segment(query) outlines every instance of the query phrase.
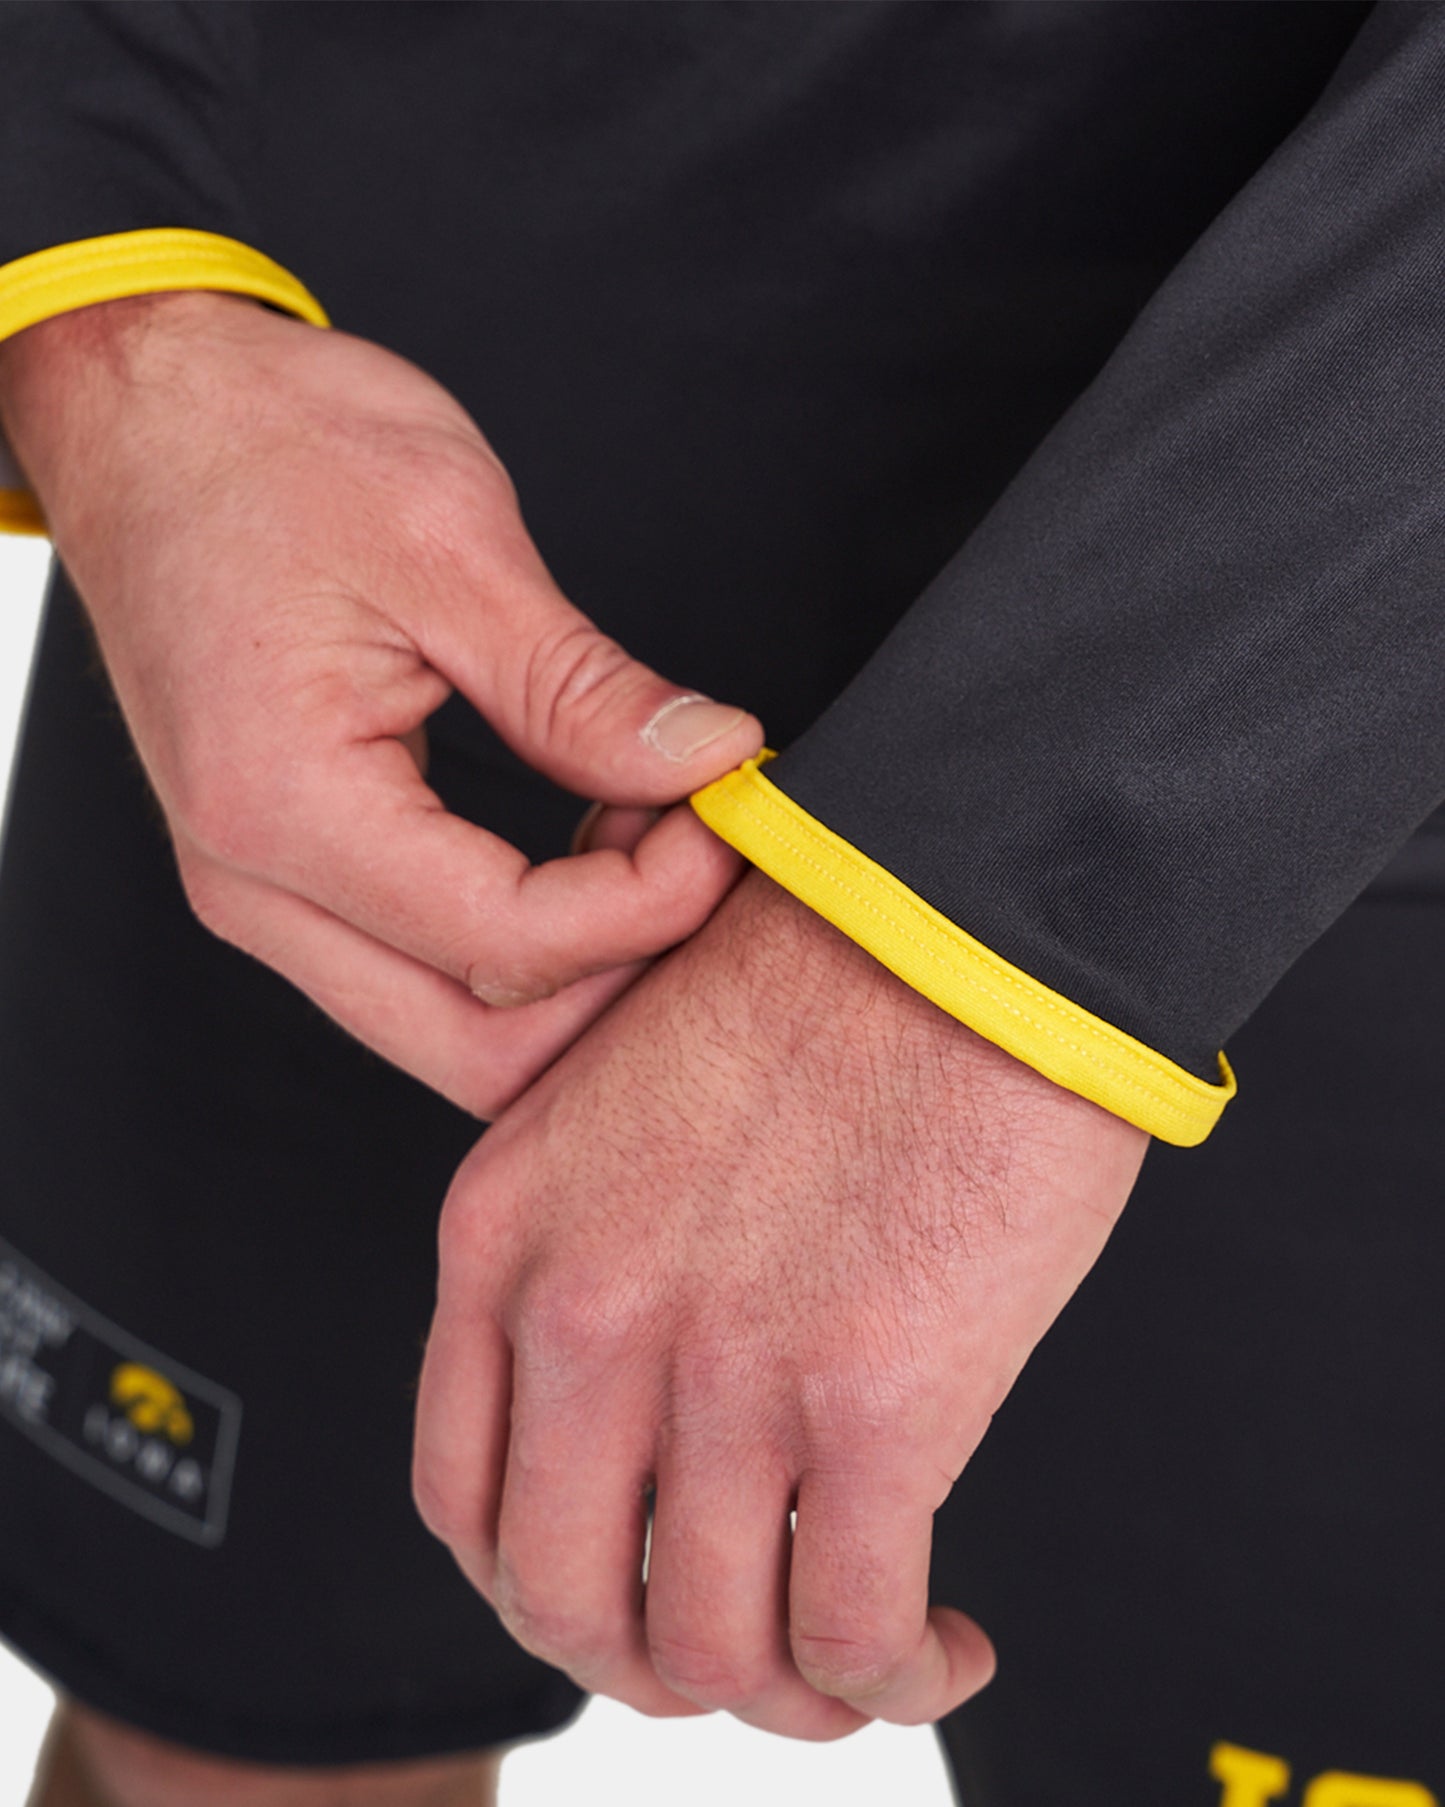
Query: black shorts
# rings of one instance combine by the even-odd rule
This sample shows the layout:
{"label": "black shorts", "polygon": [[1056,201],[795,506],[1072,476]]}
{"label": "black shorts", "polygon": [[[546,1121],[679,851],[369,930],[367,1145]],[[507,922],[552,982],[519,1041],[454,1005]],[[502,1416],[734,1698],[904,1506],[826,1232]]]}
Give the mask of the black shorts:
{"label": "black shorts", "polygon": [[[210,939],[187,914],[162,829],[71,605],[51,606],[0,882],[0,1633],[72,1695],[171,1740],[254,1761],[337,1764],[480,1748],[561,1725],[581,1700],[572,1683],[517,1650],[413,1515],[408,1484],[412,1399],[432,1302],[436,1207],[477,1126],[359,1049],[262,967]],[[971,1807],[1205,1807],[1304,1798],[1310,1779],[1331,1771],[1419,1784],[1397,1807],[1444,1799],[1440,1403],[1445,1394],[1445,1173],[1440,1048],[1445,1015],[1445,911],[1436,826],[1301,960],[1232,1045],[1242,1095],[1201,1150],[1155,1148],[1111,1248],[1028,1368],[937,1525],[935,1593],[976,1613],[1000,1647],[999,1680],[942,1728]],[[580,805],[535,783],[503,754],[456,753],[442,733],[433,775],[448,801],[544,855],[562,847]],[[1231,1799],[1231,1766],[1276,1763]]]}

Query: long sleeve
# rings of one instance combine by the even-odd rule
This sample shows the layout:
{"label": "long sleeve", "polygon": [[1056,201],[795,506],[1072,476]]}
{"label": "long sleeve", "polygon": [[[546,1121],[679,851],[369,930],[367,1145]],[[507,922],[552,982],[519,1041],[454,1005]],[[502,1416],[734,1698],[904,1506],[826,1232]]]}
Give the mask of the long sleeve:
{"label": "long sleeve", "polygon": [[[244,181],[255,118],[247,97],[255,78],[255,18],[251,6],[165,3],[54,4],[47,0],[15,0],[0,9],[0,339],[70,309],[127,295],[179,288],[209,288],[247,294],[322,324],[325,316],[300,281],[256,248]],[[35,531],[44,526],[13,461],[0,444],[0,528]]]}
{"label": "long sleeve", "polygon": [[742,852],[940,1005],[1054,1079],[1175,1143],[1201,1141],[1234,1088],[1220,1045],[1445,794],[1445,8],[1397,3],[1377,7],[1319,102],[1165,281],[1105,368],[845,693],[766,773],[751,765],[695,799],[702,817]]}

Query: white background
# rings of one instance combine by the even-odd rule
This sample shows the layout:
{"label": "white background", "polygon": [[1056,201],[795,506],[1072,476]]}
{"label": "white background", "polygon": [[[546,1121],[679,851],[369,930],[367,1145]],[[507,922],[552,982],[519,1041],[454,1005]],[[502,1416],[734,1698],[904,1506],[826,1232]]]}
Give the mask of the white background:
{"label": "white background", "polygon": [[[876,1726],[839,1743],[822,1746],[802,1745],[755,1732],[722,1715],[687,1721],[650,1721],[610,1702],[594,1702],[570,1731],[509,1756],[503,1770],[502,1807],[556,1807],[565,1801],[638,1807],[686,1800],[690,1807],[788,1807],[810,1798],[834,1807],[946,1807],[952,1796],[931,1732]],[[48,550],[42,541],[0,538],[0,774],[6,773],[24,685]],[[22,1807],[51,1702],[49,1690],[0,1646],[0,1807]],[[0,1463],[5,1459],[5,1428],[0,1426]],[[111,1507],[97,1494],[97,1511]]]}

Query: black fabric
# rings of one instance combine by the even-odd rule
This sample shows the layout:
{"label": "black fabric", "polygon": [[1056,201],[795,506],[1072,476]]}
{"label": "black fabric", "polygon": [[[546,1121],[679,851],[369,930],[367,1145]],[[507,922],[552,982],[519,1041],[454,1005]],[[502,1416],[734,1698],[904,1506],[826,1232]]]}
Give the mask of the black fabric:
{"label": "black fabric", "polygon": [[[243,1414],[230,1528],[219,1550],[197,1550],[94,1490],[0,1423],[0,1631],[81,1699],[162,1735],[257,1761],[336,1763],[481,1747],[563,1723],[577,1691],[512,1648],[413,1516],[406,1485],[411,1393],[432,1296],[436,1199],[477,1127],[356,1048],[262,967],[209,939],[185,913],[164,839],[74,609],[64,595],[52,606],[0,880],[0,1236],[123,1327],[240,1394]],[[1329,1768],[1415,1779],[1445,1795],[1437,1735],[1445,1601],[1437,1548],[1445,1340],[1437,1308],[1445,1179],[1435,1047],[1445,1005],[1445,909],[1398,865],[1297,964],[1238,1038],[1257,1087],[1201,1150],[1154,1149],[1108,1253],[1030,1364],[936,1526],[935,1593],[978,1614],[1000,1644],[1000,1679],[942,1728],[969,1807],[1110,1807],[1132,1800],[1219,1806],[1207,1756],[1218,1739],[1286,1757],[1301,1779]],[[565,799],[544,814],[503,763],[489,769],[440,751],[437,780],[456,807],[501,823],[541,857],[562,845],[574,814]]]}
{"label": "black fabric", "polygon": [[1440,1702],[1445,1690],[1445,1580],[1439,1532],[1444,1476],[1445,1322],[1438,1305],[1445,1260],[1445,1146],[1438,1040],[1445,1009],[1445,908],[1373,887],[1295,966],[1238,1037],[1239,1056],[1256,1078],[1250,1109],[1228,1113],[1206,1145],[1188,1152],[1155,1145],[1106,1254],[1033,1357],[936,1524],[935,1595],[974,1612],[998,1643],[998,1679],[942,1726],[971,1807],[1253,1806],[1263,1794],[1227,1795],[1209,1760],[1219,1742],[1283,1759],[1293,1774],[1275,1807],[1299,1807],[1311,1779],[1327,1772],[1414,1783],[1428,1796],[1357,1784],[1329,1798],[1352,1803],[1445,1800]]}
{"label": "black fabric", "polygon": [[[689,682],[748,702],[787,747],[867,659],[866,675],[769,776],[984,942],[1047,984],[1210,1078],[1217,1046],[1443,794],[1440,593],[1441,86],[1445,15],[1413,4],[1384,7],[1323,101],[1256,178],[1324,85],[1364,14],[1356,6],[231,6],[21,5],[0,12],[0,256],[142,224],[191,224],[246,237],[296,271],[344,325],[415,357],[471,405],[517,478],[530,523],[564,585],[626,643]],[[1192,241],[1200,241],[1075,413],[991,510],[1029,452],[1107,360],[1134,316]],[[963,540],[968,543],[876,656],[877,641]],[[453,732],[488,738],[453,710]]]}
{"label": "black fabric", "polygon": [[249,241],[255,229],[243,198],[255,154],[256,11],[249,5],[177,4],[172,0],[147,0],[140,4],[82,4],[77,0],[8,0],[0,10],[0,264],[55,245],[117,232],[167,226],[209,230]]}
{"label": "black fabric", "polygon": [[[0,1421],[0,1632],[68,1690],[95,1707],[172,1740],[255,1761],[334,1764],[482,1748],[562,1724],[582,1698],[570,1681],[519,1651],[415,1515],[408,1484],[414,1388],[434,1298],[437,1205],[479,1126],[352,1043],[279,978],[205,934],[188,914],[162,828],[104,682],[74,604],[63,593],[50,613],[0,876],[0,1239],[130,1335],[240,1397],[241,1424],[228,1527],[218,1548],[202,1548],[139,1515]],[[462,767],[440,750],[434,778],[459,810],[485,785],[490,812],[540,856],[562,850],[576,811],[510,807],[507,776]]]}
{"label": "black fabric", "polygon": [[1215,1054],[1288,966],[1445,795],[1445,431],[1439,350],[1445,341],[1445,8],[1382,6],[1314,112],[1180,264],[1095,383],[837,706],[769,775],[804,806],[1025,972],[1207,1078],[1217,1078]]}
{"label": "black fabric", "polygon": [[[294,269],[339,323],[418,359],[470,407],[516,477],[528,523],[563,587],[624,643],[681,681],[758,708],[776,745],[802,735],[963,540],[968,550],[840,705],[771,770],[808,806],[1021,965],[1204,1072],[1218,1039],[1439,795],[1430,628],[1438,498],[1422,461],[1437,429],[1424,149],[1434,12],[1393,6],[1400,47],[1351,75],[1179,275],[1085,404],[996,511],[994,503],[1043,436],[1107,363],[1141,306],[1316,101],[1365,14],[1353,5],[774,5],[0,7],[0,242],[9,256],[84,235],[169,224],[235,233]],[[238,1755],[330,1763],[477,1745],[564,1718],[576,1691],[512,1653],[415,1523],[405,1492],[410,1396],[429,1307],[436,1203],[474,1127],[349,1046],[282,985],[190,924],[119,734],[62,617],[28,737],[0,894],[0,1235],[120,1324],[240,1395],[245,1408],[230,1530],[216,1551],[185,1545],[83,1484],[0,1424],[0,1628],[88,1700],[167,1735]],[[473,714],[450,704],[435,739],[443,793],[536,852],[559,846],[579,807],[509,761]],[[1248,1087],[1233,1116],[1266,1153],[1315,1019],[1301,1031],[1239,1038]],[[1440,894],[1442,835],[1418,835],[1387,872],[1400,900]],[[1238,1234],[1275,1208],[1240,1156]],[[1045,1667],[1076,1642],[1039,1614]],[[1415,1160],[1435,1130],[1428,1098],[1413,1106]],[[1234,401],[1258,380],[1262,411],[1241,425]],[[1369,1142],[1366,1118],[1342,1110],[1339,1132]],[[1433,944],[1405,936],[1407,968]]]}

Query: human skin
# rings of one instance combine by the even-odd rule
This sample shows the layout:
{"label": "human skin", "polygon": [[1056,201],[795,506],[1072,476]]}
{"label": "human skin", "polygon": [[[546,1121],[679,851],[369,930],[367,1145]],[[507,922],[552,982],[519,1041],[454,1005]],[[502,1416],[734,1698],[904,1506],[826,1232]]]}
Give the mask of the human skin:
{"label": "human skin", "polygon": [[[668,760],[645,729],[681,693],[604,640],[558,595],[522,523],[506,472],[452,398],[391,354],[224,297],[179,296],[88,309],[0,345],[0,414],[47,510],[171,829],[183,880],[202,921],[283,972],[371,1046],[497,1125],[459,1173],[442,1214],[439,1304],[421,1387],[415,1477],[419,1510],[522,1642],[592,1687],[659,1714],[717,1708],[797,1737],[838,1737],[871,1719],[934,1719],[981,1685],[992,1669],[988,1640],[959,1613],[926,1605],[929,1524],[1023,1362],[1102,1247],[1143,1158],[1145,1135],[1040,1077],[936,1009],[758,873],[734,884],[739,863],[683,808],[647,815],[757,749],[757,722],[724,710],[693,757]],[[610,809],[586,831],[589,854],[541,867],[444,813],[421,779],[424,721],[453,686],[463,690],[525,759]],[[650,1576],[640,1582],[647,1489],[657,1493]]]}
{"label": "human skin", "polygon": [[219,1758],[167,1743],[68,1700],[59,1706],[41,1755],[29,1807],[496,1807],[501,1752],[447,1756],[416,1762],[391,1762],[330,1768],[260,1765]]}
{"label": "human skin", "polygon": [[[655,966],[497,1122],[457,1174],[440,1221],[440,1296],[420,1389],[413,1488],[423,1517],[522,1643],[592,1689],[657,1714],[723,1708],[756,1725],[805,1739],[841,1736],[874,1718],[912,1724],[938,1718],[984,1684],[993,1669],[988,1639],[960,1613],[927,1603],[931,1522],[1030,1353],[1100,1252],[1136,1178],[1147,1135],[1050,1082],[935,1008],[761,874],[750,873],[698,934]],[[646,1587],[641,1571],[649,1489],[656,1493]]]}
{"label": "human skin", "polygon": [[[280,971],[369,1046],[475,1114],[492,1117],[659,953],[697,929],[742,867],[684,806],[651,816],[759,749],[762,728],[744,711],[700,700],[631,659],[562,596],[528,535],[506,470],[463,408],[418,368],[367,341],[310,327],[238,297],[188,292],[113,301],[48,320],[0,344],[0,419],[43,504],[58,549],[83,599],[130,731],[168,822],[183,883],[196,914],[215,932]],[[586,853],[533,866],[512,846],[448,813],[424,781],[426,718],[458,688],[523,758],[562,785],[611,807],[588,830]]]}

